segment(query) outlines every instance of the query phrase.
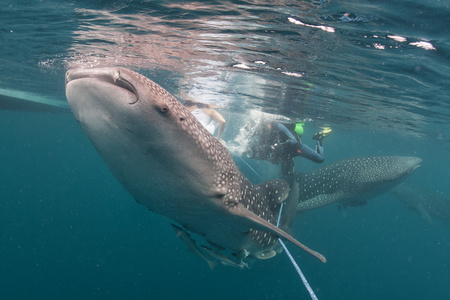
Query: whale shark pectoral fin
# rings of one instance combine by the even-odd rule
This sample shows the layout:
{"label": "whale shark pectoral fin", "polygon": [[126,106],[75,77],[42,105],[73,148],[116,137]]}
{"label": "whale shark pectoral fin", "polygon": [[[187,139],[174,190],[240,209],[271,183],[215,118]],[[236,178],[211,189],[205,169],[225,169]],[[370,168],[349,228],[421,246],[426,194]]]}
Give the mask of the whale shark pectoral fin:
{"label": "whale shark pectoral fin", "polygon": [[271,180],[262,183],[256,186],[261,189],[262,194],[266,196],[269,204],[269,208],[273,211],[279,211],[280,205],[282,202],[286,200],[289,195],[290,189],[288,182],[284,180]]}
{"label": "whale shark pectoral fin", "polygon": [[428,212],[423,206],[422,204],[418,203],[414,205],[416,210],[417,210],[421,217],[430,225],[432,225],[432,220]]}
{"label": "whale shark pectoral fin", "polygon": [[321,194],[315,197],[309,199],[305,201],[299,203],[297,207],[297,213],[299,213],[310,210],[326,206],[338,202],[346,197],[346,194],[342,192],[335,192],[337,193],[325,194]]}
{"label": "whale shark pectoral fin", "polygon": [[303,244],[298,241],[286,232],[265,220],[245,208],[242,204],[238,204],[231,209],[232,215],[244,218],[249,227],[252,228],[272,233],[276,235],[280,238],[288,240],[298,247],[302,249],[308,253],[312,255],[324,263],[326,262],[326,258],[321,254],[309,248]]}

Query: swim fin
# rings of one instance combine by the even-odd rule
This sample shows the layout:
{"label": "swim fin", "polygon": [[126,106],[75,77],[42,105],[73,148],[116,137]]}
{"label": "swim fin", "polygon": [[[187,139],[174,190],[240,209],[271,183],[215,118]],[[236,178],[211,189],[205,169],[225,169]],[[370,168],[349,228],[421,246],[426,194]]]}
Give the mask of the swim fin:
{"label": "swim fin", "polygon": [[327,137],[332,134],[332,129],[329,127],[323,127],[323,130],[314,134],[313,139],[319,141],[326,137]]}

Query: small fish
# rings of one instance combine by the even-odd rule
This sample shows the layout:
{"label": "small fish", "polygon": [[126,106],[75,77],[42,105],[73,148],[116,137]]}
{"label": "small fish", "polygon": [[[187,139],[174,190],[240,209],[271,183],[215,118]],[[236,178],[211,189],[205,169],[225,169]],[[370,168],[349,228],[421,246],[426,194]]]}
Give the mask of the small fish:
{"label": "small fish", "polygon": [[211,270],[213,270],[216,265],[216,263],[212,261],[204,255],[197,245],[196,241],[192,238],[190,234],[178,226],[171,223],[172,228],[176,231],[177,236],[184,242],[188,245],[188,250],[197,255],[203,259],[207,262]]}
{"label": "small fish", "polygon": [[244,259],[242,259],[237,263],[227,256],[220,253],[211,248],[202,245],[203,250],[210,256],[219,261],[220,261],[223,265],[228,266],[236,267],[241,269],[248,268],[248,264],[244,262]]}

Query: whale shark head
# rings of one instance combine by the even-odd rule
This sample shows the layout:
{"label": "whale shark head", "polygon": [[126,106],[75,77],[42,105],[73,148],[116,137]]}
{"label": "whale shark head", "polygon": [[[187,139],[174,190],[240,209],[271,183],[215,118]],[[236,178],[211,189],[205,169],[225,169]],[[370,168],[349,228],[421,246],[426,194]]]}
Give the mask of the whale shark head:
{"label": "whale shark head", "polygon": [[228,249],[261,258],[273,253],[278,238],[287,239],[325,262],[324,257],[304,246],[283,230],[289,227],[295,214],[287,213],[290,217],[282,216],[283,221],[280,227],[275,226],[281,201],[298,201],[298,197],[289,197],[289,184],[279,179],[257,185],[251,184],[238,170],[226,148],[209,133],[185,108],[182,104],[163,88],[146,77],[125,68],[102,68],[93,69],[69,70],[66,74],[66,95],[73,113],[88,137],[112,172],[119,181],[137,201],[149,209],[177,221],[187,230],[197,233],[219,249]]}
{"label": "whale shark head", "polygon": [[[74,115],[93,144],[116,176],[138,200],[148,199],[146,206],[152,210],[158,210],[160,205],[168,205],[163,199],[168,196],[179,195],[185,196],[200,192],[211,196],[224,195],[228,188],[222,183],[223,179],[216,176],[219,163],[221,168],[230,170],[234,168],[227,159],[223,159],[227,154],[222,145],[208,133],[171,94],[149,79],[128,69],[118,68],[101,68],[103,69],[69,70],[66,76],[66,95]],[[143,184],[151,186],[153,192],[150,196],[142,187]],[[174,192],[174,185],[179,189]]]}

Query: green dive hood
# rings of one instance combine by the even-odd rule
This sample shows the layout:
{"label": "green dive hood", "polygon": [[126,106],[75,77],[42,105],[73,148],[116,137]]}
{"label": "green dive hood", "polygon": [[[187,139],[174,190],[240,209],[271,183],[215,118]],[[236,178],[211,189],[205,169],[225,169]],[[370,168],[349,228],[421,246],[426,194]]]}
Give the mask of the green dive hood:
{"label": "green dive hood", "polygon": [[304,129],[303,131],[303,127],[304,123],[296,123],[294,131],[296,132],[299,137],[302,137],[303,133]]}

